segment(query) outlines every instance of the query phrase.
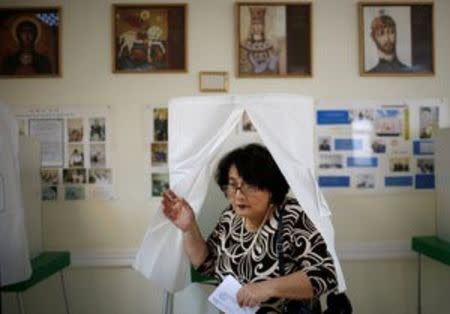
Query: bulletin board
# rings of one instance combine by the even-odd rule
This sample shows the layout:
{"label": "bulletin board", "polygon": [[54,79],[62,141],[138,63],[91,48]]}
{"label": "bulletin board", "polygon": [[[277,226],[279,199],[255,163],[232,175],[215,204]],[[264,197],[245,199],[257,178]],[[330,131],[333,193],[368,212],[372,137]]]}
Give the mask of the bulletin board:
{"label": "bulletin board", "polygon": [[56,107],[46,108],[23,108],[16,112],[19,129],[19,135],[28,135],[39,139],[41,152],[41,168],[40,172],[42,189],[41,198],[43,202],[62,201],[79,201],[92,199],[103,200],[111,200],[115,198],[113,180],[113,163],[111,149],[112,137],[111,110],[110,106],[92,107],[88,109],[78,106],[60,108]]}
{"label": "bulletin board", "polygon": [[433,190],[435,186],[433,136],[438,127],[448,127],[448,105],[445,99],[413,99],[409,100],[377,101],[350,101],[344,102],[319,100],[316,109],[316,168],[319,186],[324,189],[332,191],[373,192]]}

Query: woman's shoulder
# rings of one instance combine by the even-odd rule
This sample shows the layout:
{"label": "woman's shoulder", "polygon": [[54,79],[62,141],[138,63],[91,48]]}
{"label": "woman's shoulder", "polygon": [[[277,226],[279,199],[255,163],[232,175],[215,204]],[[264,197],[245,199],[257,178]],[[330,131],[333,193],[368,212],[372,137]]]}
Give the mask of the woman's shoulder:
{"label": "woman's shoulder", "polygon": [[303,210],[297,199],[293,197],[289,196],[287,197],[286,197],[282,205],[283,209],[290,211],[296,210],[294,211],[302,212]]}
{"label": "woman's shoulder", "polygon": [[225,222],[229,222],[235,219],[236,214],[232,208],[231,206],[227,206],[224,210],[223,209],[219,218],[219,222],[221,223]]}
{"label": "woman's shoulder", "polygon": [[291,225],[296,228],[300,228],[303,230],[308,230],[311,232],[315,232],[316,228],[298,201],[298,200],[292,197],[286,197],[284,204],[284,218],[287,225]]}
{"label": "woman's shoulder", "polygon": [[306,215],[302,207],[296,198],[292,197],[286,197],[284,203],[283,201],[282,207],[284,214],[282,214],[286,217],[285,219],[296,221],[302,219]]}

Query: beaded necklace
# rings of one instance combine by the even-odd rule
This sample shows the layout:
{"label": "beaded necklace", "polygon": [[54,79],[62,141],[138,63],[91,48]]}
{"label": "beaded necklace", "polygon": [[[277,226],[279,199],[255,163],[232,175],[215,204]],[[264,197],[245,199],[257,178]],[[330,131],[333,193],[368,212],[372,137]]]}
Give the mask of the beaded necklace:
{"label": "beaded necklace", "polygon": [[232,257],[240,257],[246,254],[252,249],[256,242],[266,222],[272,211],[272,205],[267,211],[262,221],[254,235],[253,239],[249,247],[245,248],[244,246],[243,235],[243,231],[246,221],[245,216],[242,220],[241,228],[240,233],[240,244],[244,251],[238,254],[233,254]]}

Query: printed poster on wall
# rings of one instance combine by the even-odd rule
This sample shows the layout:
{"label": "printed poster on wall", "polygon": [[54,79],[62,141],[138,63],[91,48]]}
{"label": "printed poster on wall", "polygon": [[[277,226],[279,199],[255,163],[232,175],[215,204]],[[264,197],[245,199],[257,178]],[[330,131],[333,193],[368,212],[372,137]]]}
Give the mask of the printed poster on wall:
{"label": "printed poster on wall", "polygon": [[316,112],[316,164],[319,186],[324,189],[334,191],[366,191],[433,190],[435,185],[434,171],[433,133],[440,127],[448,126],[448,105],[445,100],[439,99],[379,101],[350,101],[346,102],[330,101],[319,101]]}
{"label": "printed poster on wall", "polygon": [[114,198],[111,152],[112,133],[110,120],[111,116],[111,108],[107,106],[83,108],[75,105],[74,109],[58,107],[46,108],[19,108],[17,114],[19,130],[19,135],[29,135],[39,139],[41,152],[41,182],[42,190],[41,197],[42,201],[76,201],[94,199],[109,200]]}

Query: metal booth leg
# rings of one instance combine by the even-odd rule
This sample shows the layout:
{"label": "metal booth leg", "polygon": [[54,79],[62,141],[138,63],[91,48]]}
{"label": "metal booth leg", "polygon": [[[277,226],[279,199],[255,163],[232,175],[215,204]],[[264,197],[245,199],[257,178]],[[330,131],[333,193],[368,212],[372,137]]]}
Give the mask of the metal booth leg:
{"label": "metal booth leg", "polygon": [[417,313],[420,314],[421,314],[421,308],[422,304],[421,299],[421,287],[422,283],[421,276],[421,254],[418,254],[418,263],[417,261],[418,269],[418,278],[417,297]]}
{"label": "metal booth leg", "polygon": [[173,314],[173,301],[174,297],[173,293],[168,292],[170,291],[165,290],[164,292],[163,305],[162,310],[162,314]]}
{"label": "metal booth leg", "polygon": [[60,277],[62,289],[64,301],[65,306],[66,314],[70,314],[68,302],[68,299],[65,284],[63,271],[60,271]]}
{"label": "metal booth leg", "polygon": [[16,293],[19,309],[19,310],[21,314],[25,314],[26,313],[25,310],[22,294],[23,293],[18,292]]}

